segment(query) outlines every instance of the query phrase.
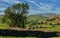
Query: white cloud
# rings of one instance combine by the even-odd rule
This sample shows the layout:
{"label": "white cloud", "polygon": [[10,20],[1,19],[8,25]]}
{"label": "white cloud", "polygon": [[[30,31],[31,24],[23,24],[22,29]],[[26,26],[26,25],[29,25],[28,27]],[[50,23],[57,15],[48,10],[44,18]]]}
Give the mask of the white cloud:
{"label": "white cloud", "polygon": [[[56,5],[51,4],[41,3],[40,2],[38,7],[40,8],[38,10],[34,10],[30,9],[30,14],[36,14],[39,13],[37,14],[42,13],[60,13],[60,6],[59,8],[57,7],[53,7]],[[37,4],[35,1],[34,4],[36,3]],[[31,3],[32,3],[32,2],[31,1]]]}
{"label": "white cloud", "polygon": [[5,7],[8,7],[10,5],[6,5],[2,3],[0,3],[0,8],[3,7],[1,8]]}
{"label": "white cloud", "polygon": [[4,11],[6,8],[7,7],[0,7],[0,11]]}
{"label": "white cloud", "polygon": [[27,0],[27,1],[32,3],[39,7],[42,7],[35,2],[30,0],[29,0]]}
{"label": "white cloud", "polygon": [[58,0],[51,0],[49,1],[55,2]]}
{"label": "white cloud", "polygon": [[1,0],[1,1],[11,4],[18,3],[22,3],[20,1],[16,0]]}
{"label": "white cloud", "polygon": [[53,5],[42,3],[37,4],[36,2],[31,0],[27,0],[27,1],[32,3],[39,7],[39,10],[35,11],[37,10],[33,10],[30,12],[36,11],[33,13],[52,13]]}
{"label": "white cloud", "polygon": [[19,1],[15,1],[15,3],[22,3]]}
{"label": "white cloud", "polygon": [[37,14],[42,12],[40,10],[36,10],[30,9],[29,11],[30,13],[28,14]]}
{"label": "white cloud", "polygon": [[[43,13],[60,13],[60,6],[59,8],[57,7],[54,8],[55,5],[53,4],[41,3],[37,4],[34,0],[27,0],[27,2],[29,2],[33,4],[34,5],[35,3],[36,7],[37,5],[39,9],[37,10],[30,9],[29,11],[31,15],[32,14]],[[2,1],[10,4],[21,3],[20,1],[16,0],[1,0],[0,2]],[[7,5],[0,3],[0,7],[0,11],[3,11],[5,10],[7,6],[10,6],[8,5]],[[55,2],[57,0],[52,0],[50,1]],[[6,6],[4,7],[1,6]],[[55,10],[52,10],[53,9]],[[2,12],[2,13],[3,13],[4,12]],[[0,12],[0,14],[1,14],[1,13]]]}
{"label": "white cloud", "polygon": [[5,13],[1,12],[0,11],[0,15],[3,15]]}
{"label": "white cloud", "polygon": [[54,13],[56,13],[60,14],[60,8],[55,8]]}
{"label": "white cloud", "polygon": [[40,3],[40,5],[43,7],[40,7],[40,11],[41,10],[47,13],[52,13],[52,10],[54,6],[47,4]]}
{"label": "white cloud", "polygon": [[[18,0],[0,0],[0,14],[2,14],[4,10],[7,8],[8,6],[16,3],[22,3],[19,1]],[[4,3],[7,3],[7,4],[4,4]],[[4,3],[3,3],[4,2]],[[8,5],[9,4],[9,5]]]}

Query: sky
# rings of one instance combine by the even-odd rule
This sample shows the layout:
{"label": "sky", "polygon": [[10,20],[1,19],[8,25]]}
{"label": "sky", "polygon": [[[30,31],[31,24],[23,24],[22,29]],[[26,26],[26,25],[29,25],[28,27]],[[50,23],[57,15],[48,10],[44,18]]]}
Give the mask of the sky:
{"label": "sky", "polygon": [[29,9],[29,14],[39,14],[44,13],[42,14],[47,13],[56,13],[60,14],[60,0],[0,0],[0,15],[3,14],[4,14],[4,10],[8,7],[16,3],[28,3],[30,8]]}

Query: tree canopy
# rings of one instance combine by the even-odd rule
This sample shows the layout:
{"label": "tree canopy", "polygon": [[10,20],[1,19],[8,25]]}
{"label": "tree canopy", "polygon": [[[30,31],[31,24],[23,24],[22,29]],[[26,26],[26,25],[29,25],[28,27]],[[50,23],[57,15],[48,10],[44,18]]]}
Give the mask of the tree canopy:
{"label": "tree canopy", "polygon": [[27,20],[27,15],[26,14],[30,13],[28,11],[29,7],[27,3],[20,3],[22,4],[17,3],[19,4],[15,4],[13,5],[8,7],[5,11],[5,13],[4,17],[5,17],[7,21],[7,25],[8,24],[13,27],[20,27],[24,28]]}

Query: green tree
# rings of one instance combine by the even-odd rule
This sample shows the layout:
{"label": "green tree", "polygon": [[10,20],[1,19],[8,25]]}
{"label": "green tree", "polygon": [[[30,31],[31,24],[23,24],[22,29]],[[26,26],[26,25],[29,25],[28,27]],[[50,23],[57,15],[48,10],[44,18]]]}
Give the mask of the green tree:
{"label": "green tree", "polygon": [[13,27],[19,27],[24,28],[27,20],[27,16],[29,7],[27,3],[20,3],[22,4],[17,3],[19,4],[15,4],[13,5],[8,7],[5,11],[5,15],[4,16],[6,19],[9,25]]}
{"label": "green tree", "polygon": [[2,18],[1,19],[1,23],[6,23],[6,19],[4,17]]}

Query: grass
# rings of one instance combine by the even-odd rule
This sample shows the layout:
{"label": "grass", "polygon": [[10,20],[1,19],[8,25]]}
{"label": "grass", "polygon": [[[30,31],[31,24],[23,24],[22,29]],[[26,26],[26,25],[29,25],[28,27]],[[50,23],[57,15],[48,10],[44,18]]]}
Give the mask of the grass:
{"label": "grass", "polygon": [[47,28],[43,28],[54,32],[56,31],[60,32],[60,26],[54,26],[56,27]]}
{"label": "grass", "polygon": [[50,26],[52,25],[40,25],[40,28],[45,29],[49,31],[55,32],[56,31],[60,32],[60,25]]}
{"label": "grass", "polygon": [[[30,36],[26,37],[22,37],[10,36],[0,36],[0,38],[38,38],[36,37],[28,37]],[[60,37],[48,37],[51,38],[60,38]]]}
{"label": "grass", "polygon": [[[20,37],[8,36],[0,36],[0,38],[38,38],[36,37]],[[51,38],[60,38],[60,37],[48,37]]]}
{"label": "grass", "polygon": [[41,16],[32,16],[28,18],[28,20],[33,21],[40,20],[44,20],[48,18]]}
{"label": "grass", "polygon": [[36,37],[20,37],[8,36],[0,36],[0,38],[38,38]]}
{"label": "grass", "polygon": [[[56,31],[60,31],[60,26],[59,25],[55,25],[53,28],[51,25],[37,25],[39,28],[45,29],[50,31],[54,31],[52,32]],[[8,29],[9,27],[9,26],[5,24],[1,24],[0,22],[0,29]],[[32,25],[35,27],[36,25]],[[29,25],[26,26],[29,27]],[[35,29],[37,29],[36,27]]]}
{"label": "grass", "polygon": [[[46,25],[42,24],[43,25],[31,25],[32,27],[30,28],[39,29],[37,28],[42,29],[43,29],[53,32],[58,32],[56,31],[60,32],[60,25],[53,25],[55,26],[50,25]],[[29,27],[29,25],[26,25],[26,27]],[[37,27],[36,28],[36,26],[37,26]]]}
{"label": "grass", "polygon": [[0,23],[0,29],[8,29],[10,27],[6,24],[4,24]]}
{"label": "grass", "polygon": [[57,31],[60,32],[60,28],[43,28],[53,32]]}
{"label": "grass", "polygon": [[60,37],[49,37],[52,38],[60,38]]}

